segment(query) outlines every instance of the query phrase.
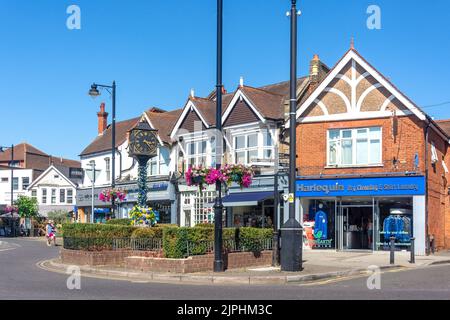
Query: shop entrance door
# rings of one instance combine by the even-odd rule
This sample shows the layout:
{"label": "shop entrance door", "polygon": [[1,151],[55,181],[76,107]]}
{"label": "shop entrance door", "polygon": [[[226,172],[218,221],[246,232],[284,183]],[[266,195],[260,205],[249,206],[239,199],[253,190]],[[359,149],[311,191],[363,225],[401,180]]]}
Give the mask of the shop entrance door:
{"label": "shop entrance door", "polygon": [[373,251],[373,231],[369,225],[373,224],[374,214],[374,206],[373,201],[370,201],[371,205],[366,202],[352,203],[340,201],[336,219],[336,230],[337,234],[336,238],[337,242],[337,249],[343,251],[361,250],[366,251]]}

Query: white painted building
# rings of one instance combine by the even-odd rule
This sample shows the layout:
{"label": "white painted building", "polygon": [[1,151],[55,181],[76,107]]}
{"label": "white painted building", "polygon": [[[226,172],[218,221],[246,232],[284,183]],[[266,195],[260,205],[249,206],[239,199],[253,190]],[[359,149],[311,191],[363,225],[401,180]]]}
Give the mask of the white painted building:
{"label": "white painted building", "polygon": [[52,165],[33,182],[28,188],[30,196],[37,199],[39,204],[39,214],[42,216],[47,216],[49,212],[60,211],[72,212],[74,209],[76,198],[76,192],[79,182],[81,182],[83,173],[81,169],[78,170],[65,168],[58,168]]}
{"label": "white painted building", "polygon": [[[13,189],[13,199],[15,202],[20,195],[29,196],[28,188],[33,179],[33,170],[31,169],[14,168]],[[4,167],[0,167],[0,205],[7,206],[11,205],[11,169]]]}

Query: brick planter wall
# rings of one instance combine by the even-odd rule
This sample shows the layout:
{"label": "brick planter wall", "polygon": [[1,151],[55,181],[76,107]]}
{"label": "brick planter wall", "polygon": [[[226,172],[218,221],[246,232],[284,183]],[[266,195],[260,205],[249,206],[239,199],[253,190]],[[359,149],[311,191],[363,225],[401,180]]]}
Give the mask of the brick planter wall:
{"label": "brick planter wall", "polygon": [[[191,273],[198,272],[213,271],[214,255],[211,254],[207,255],[190,257],[186,259],[172,259],[153,257],[129,256],[125,258],[125,268],[133,270],[137,270],[145,272],[157,272],[180,273]],[[264,251],[259,256],[255,256],[252,252],[241,252],[225,254],[224,259],[225,267],[228,269],[234,269],[258,266],[264,266],[271,265],[272,259],[272,251]]]}
{"label": "brick planter wall", "polygon": [[67,264],[80,265],[101,266],[110,265],[123,265],[126,257],[132,256],[145,257],[162,257],[162,252],[158,252],[156,251],[152,252],[134,251],[128,250],[106,251],[85,251],[61,249],[60,254],[61,259],[63,263]]}

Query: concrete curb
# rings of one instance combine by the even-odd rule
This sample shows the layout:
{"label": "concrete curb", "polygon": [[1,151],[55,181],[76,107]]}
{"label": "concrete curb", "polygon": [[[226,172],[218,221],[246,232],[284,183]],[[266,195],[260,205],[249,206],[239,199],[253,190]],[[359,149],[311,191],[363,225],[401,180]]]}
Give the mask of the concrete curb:
{"label": "concrete curb", "polygon": [[435,261],[430,264],[428,264],[433,266],[435,265],[439,265],[450,264],[450,260],[444,260],[440,261]]}
{"label": "concrete curb", "polygon": [[[343,277],[364,275],[370,272],[366,269],[355,269],[317,274],[298,275],[250,276],[222,276],[179,274],[168,274],[149,272],[148,273],[132,271],[107,270],[88,266],[80,266],[80,270],[83,276],[91,277],[106,278],[112,280],[123,280],[135,282],[150,282],[171,284],[173,283],[191,285],[279,285],[307,283],[320,280],[335,279]],[[42,269],[52,272],[65,273],[69,265],[59,263],[54,260],[45,260],[37,264]],[[401,268],[402,266],[396,265],[391,266],[387,266],[380,268],[383,270]]]}

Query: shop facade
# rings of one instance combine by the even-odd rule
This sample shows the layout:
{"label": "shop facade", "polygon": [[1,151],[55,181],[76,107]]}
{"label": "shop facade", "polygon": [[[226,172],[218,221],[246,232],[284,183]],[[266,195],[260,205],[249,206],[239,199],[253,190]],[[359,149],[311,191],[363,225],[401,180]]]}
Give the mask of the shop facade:
{"label": "shop facade", "polygon": [[[246,227],[269,228],[274,227],[275,219],[277,219],[277,225],[280,226],[280,221],[284,221],[284,217],[289,215],[284,213],[284,201],[281,200],[281,194],[287,192],[287,178],[284,176],[278,178],[278,194],[275,190],[275,179],[272,174],[267,176],[256,176],[251,187],[244,190],[236,185],[232,186],[228,191],[228,195],[223,198],[223,203],[226,210],[226,225],[229,227]],[[275,201],[275,197],[278,197],[278,201]]]}
{"label": "shop facade", "polygon": [[425,176],[396,176],[374,177],[369,176],[355,178],[311,179],[302,179],[297,181],[296,195],[299,199],[300,207],[300,217],[304,227],[304,245],[305,249],[348,251],[358,250],[367,251],[386,251],[390,249],[389,244],[391,236],[395,238],[395,245],[398,250],[411,250],[411,239],[415,237],[415,254],[424,255],[426,250],[425,219]]}
{"label": "shop facade", "polygon": [[[176,213],[177,207],[175,193],[173,185],[167,181],[162,181],[158,182],[148,182],[148,206],[157,212],[158,223],[164,224],[175,223],[176,219]],[[130,184],[125,184],[117,185],[117,187],[127,192],[126,200],[124,202],[117,204],[116,215],[117,218],[129,218],[129,213],[137,203],[138,195],[138,187],[135,182]],[[92,200],[92,188],[78,189],[77,196],[78,221],[83,222],[91,222]],[[94,223],[104,223],[110,218],[112,210],[110,203],[104,203],[99,200],[99,195],[105,188],[94,188]]]}

